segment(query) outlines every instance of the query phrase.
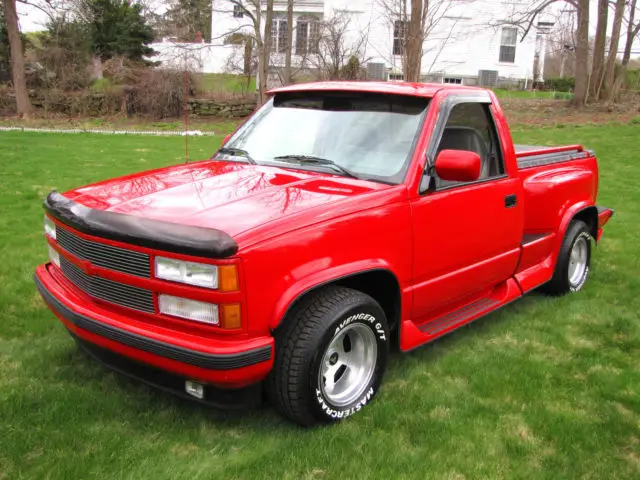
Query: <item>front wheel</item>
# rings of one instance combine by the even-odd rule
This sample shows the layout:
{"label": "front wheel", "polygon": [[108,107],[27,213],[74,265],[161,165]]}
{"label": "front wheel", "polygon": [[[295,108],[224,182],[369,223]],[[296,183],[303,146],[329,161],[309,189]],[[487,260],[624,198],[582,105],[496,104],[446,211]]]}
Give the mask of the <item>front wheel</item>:
{"label": "front wheel", "polygon": [[544,285],[542,289],[550,294],[560,295],[571,292],[576,292],[582,288],[586,281],[589,273],[591,256],[591,237],[588,227],[583,221],[575,220],[569,226],[563,240],[557,260],[554,274],[550,282]]}
{"label": "front wheel", "polygon": [[389,332],[385,314],[377,302],[362,292],[342,287],[329,287],[311,295],[297,306],[276,338],[276,359],[267,384],[269,397],[275,407],[292,420],[303,425],[333,422],[352,415],[360,410],[373,398],[379,387],[386,367],[389,348]]}

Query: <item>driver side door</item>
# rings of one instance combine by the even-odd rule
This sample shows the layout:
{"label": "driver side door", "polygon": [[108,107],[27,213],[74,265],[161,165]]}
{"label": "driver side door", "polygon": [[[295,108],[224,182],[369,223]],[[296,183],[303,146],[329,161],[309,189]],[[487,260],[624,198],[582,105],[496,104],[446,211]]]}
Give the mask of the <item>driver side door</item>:
{"label": "driver side door", "polygon": [[515,271],[520,256],[520,244],[523,225],[522,188],[519,178],[507,176],[502,151],[488,100],[479,100],[473,97],[451,96],[443,101],[428,151],[431,164],[440,150],[445,149],[475,151],[481,158],[482,164],[480,178],[472,182],[447,182],[433,176],[430,187],[414,198],[411,203],[413,223],[414,266],[413,277],[414,281],[412,319],[418,323],[439,312],[454,308],[466,298],[491,288],[508,279]]}

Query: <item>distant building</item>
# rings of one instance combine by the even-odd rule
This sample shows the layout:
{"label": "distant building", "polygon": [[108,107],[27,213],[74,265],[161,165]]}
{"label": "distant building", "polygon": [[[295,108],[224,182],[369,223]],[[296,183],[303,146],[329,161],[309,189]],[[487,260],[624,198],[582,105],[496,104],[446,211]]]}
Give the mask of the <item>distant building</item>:
{"label": "distant building", "polygon": [[[526,7],[527,2],[515,0],[430,0],[429,31],[424,46],[421,72],[423,81],[474,85],[497,86],[501,84],[523,85],[534,80],[542,81],[546,39],[546,35],[553,23],[541,21],[535,24],[523,40],[521,30],[511,23],[515,13]],[[407,5],[410,10],[410,1],[400,0],[295,0],[294,5],[293,57],[292,62],[295,68],[314,69],[318,37],[326,33],[327,25],[340,23],[344,50],[353,49],[355,45],[360,45],[358,56],[367,72],[368,78],[379,80],[402,80],[403,36],[407,27],[406,16],[390,14],[396,5]],[[244,49],[236,39],[244,32],[253,33],[251,21],[243,9],[230,0],[212,0],[212,43],[178,45],[168,42],[154,44],[153,48],[160,54],[153,59],[182,66],[186,62],[203,72],[220,73],[242,69]],[[273,71],[283,66],[287,33],[286,0],[275,0],[272,26],[272,49],[271,62]],[[264,23],[266,3],[262,0],[262,18]]]}

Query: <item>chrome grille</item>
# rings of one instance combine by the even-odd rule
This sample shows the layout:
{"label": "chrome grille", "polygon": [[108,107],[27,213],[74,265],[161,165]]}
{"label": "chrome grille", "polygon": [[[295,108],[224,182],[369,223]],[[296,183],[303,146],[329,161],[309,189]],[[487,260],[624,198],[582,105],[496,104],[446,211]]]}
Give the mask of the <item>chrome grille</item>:
{"label": "chrome grille", "polygon": [[120,248],[84,239],[63,228],[57,227],[56,232],[56,239],[59,245],[70,253],[77,257],[88,261],[95,265],[108,269],[145,278],[150,278],[150,262],[149,255],[134,251]]}
{"label": "chrome grille", "polygon": [[80,289],[95,298],[111,303],[147,313],[154,313],[154,305],[152,292],[148,290],[116,282],[100,277],[87,275],[84,271],[61,256],[60,261],[62,271],[67,278]]}

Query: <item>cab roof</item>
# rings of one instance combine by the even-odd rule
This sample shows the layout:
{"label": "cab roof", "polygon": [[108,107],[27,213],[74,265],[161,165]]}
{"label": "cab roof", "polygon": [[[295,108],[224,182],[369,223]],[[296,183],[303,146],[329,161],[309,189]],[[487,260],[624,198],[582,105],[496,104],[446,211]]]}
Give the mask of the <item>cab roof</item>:
{"label": "cab roof", "polygon": [[391,81],[387,82],[353,81],[329,81],[325,82],[300,83],[273,89],[267,92],[269,94],[275,94],[284,92],[321,91],[347,91],[402,95],[424,97],[433,97],[439,90],[461,90],[484,91],[486,89],[457,85],[403,82],[397,82]]}

